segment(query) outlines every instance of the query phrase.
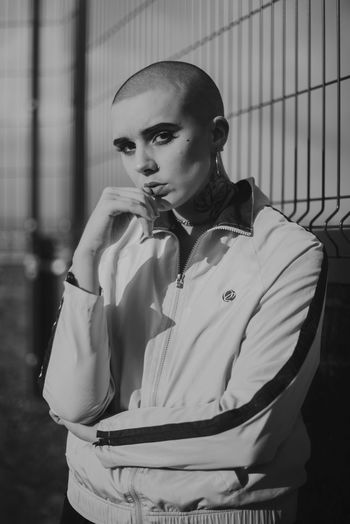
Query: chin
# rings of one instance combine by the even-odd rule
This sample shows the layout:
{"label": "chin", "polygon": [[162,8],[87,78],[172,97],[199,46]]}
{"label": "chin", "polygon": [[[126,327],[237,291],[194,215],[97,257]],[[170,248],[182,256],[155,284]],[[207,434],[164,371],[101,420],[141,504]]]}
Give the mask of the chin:
{"label": "chin", "polygon": [[160,212],[165,212],[175,208],[175,206],[170,202],[164,198],[161,198],[156,200],[159,213]]}
{"label": "chin", "polygon": [[177,195],[174,191],[163,197],[157,199],[157,203],[159,211],[163,212],[178,208],[184,205],[191,200],[192,197],[187,195]]}

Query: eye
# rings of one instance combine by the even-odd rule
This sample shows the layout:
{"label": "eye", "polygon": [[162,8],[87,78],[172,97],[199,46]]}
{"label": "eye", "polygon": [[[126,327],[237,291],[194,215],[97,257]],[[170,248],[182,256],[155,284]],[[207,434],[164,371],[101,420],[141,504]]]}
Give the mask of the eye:
{"label": "eye", "polygon": [[135,148],[135,144],[131,142],[126,142],[117,146],[117,150],[123,154],[128,155],[132,154],[134,152]]}
{"label": "eye", "polygon": [[172,133],[168,131],[162,131],[153,136],[153,142],[159,145],[167,144],[168,143],[175,138],[175,135]]}

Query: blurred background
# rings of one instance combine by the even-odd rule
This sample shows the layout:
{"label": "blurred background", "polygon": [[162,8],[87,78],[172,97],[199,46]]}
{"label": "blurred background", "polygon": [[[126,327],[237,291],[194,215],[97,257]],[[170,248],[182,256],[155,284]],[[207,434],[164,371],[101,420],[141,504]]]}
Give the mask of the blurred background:
{"label": "blurred background", "polygon": [[308,464],[309,480],[300,493],[298,524],[350,523],[348,466],[350,434],[348,400],[349,394],[350,314],[350,1],[343,0],[0,0],[0,429],[0,521],[13,524],[57,524],[67,476],[64,455],[65,431],[50,421],[36,381],[62,290],[62,280],[84,224],[105,185],[127,185],[127,180],[111,142],[110,106],[116,89],[131,74],[154,61],[166,59],[181,60],[199,65],[215,79],[222,93],[231,130],[223,161],[233,181],[251,176],[287,216],[315,232],[326,244],[330,265],[320,367],[303,410],[312,443],[312,457]]}

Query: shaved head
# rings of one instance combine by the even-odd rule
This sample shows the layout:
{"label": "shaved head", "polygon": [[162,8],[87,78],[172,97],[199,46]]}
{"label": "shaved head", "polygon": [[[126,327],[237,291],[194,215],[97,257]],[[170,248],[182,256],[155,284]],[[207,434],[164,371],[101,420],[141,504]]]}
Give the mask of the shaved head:
{"label": "shaved head", "polygon": [[224,116],[224,109],[222,99],[218,88],[210,76],[197,66],[189,63],[174,61],[160,61],[152,64],[137,72],[124,82],[115,95],[113,105],[127,98],[130,98],[150,90],[162,88],[167,89],[171,86],[176,89],[182,98],[183,110],[190,114],[202,123],[207,123],[216,116]]}

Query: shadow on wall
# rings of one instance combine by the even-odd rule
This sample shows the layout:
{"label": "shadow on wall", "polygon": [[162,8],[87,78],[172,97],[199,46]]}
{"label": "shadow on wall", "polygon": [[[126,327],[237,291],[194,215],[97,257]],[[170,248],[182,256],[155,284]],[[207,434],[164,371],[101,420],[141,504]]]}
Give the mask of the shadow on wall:
{"label": "shadow on wall", "polygon": [[350,436],[350,422],[348,402],[349,397],[350,345],[350,285],[330,283],[328,288],[322,339],[321,363],[303,408],[304,417],[311,440],[312,449],[311,458],[307,466],[308,482],[300,491],[298,517],[297,524],[346,524],[350,522],[349,492]]}
{"label": "shadow on wall", "polygon": [[51,421],[46,403],[34,394],[33,363],[29,353],[29,297],[28,282],[21,267],[8,267],[0,266],[0,338],[1,342],[0,355],[0,488],[0,521],[9,524],[58,524],[66,485],[65,444],[66,431]]}

